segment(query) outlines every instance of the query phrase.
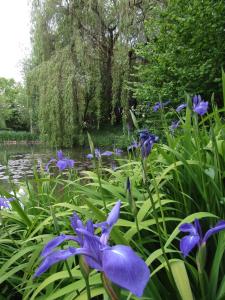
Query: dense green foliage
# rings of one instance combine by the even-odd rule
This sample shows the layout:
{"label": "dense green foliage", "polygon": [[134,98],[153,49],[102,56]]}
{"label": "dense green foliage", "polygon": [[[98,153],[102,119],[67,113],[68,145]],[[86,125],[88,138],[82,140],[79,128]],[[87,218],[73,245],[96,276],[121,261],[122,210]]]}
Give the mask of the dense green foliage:
{"label": "dense green foliage", "polygon": [[38,135],[36,134],[25,131],[15,131],[5,130],[1,130],[0,133],[0,142],[15,141],[33,141],[38,140]]}
{"label": "dense green foliage", "polygon": [[[96,130],[90,130],[90,134],[94,137],[96,147],[102,147],[119,148],[126,149],[128,144],[130,143],[130,138],[127,133],[128,132],[123,132],[123,130],[122,126],[106,126],[100,130],[94,129]],[[84,141],[87,145],[88,147],[88,140],[87,142],[86,137],[84,134]]]}
{"label": "dense green foliage", "polygon": [[220,0],[206,0],[202,1],[196,0],[170,0],[163,6],[156,6],[152,13],[152,17],[146,22],[146,27],[148,42],[138,47],[137,54],[145,58],[145,63],[139,68],[138,75],[139,82],[136,85],[135,93],[138,98],[155,102],[159,100],[159,98],[176,100],[184,97],[185,91],[191,95],[200,94],[209,99],[214,91],[217,95],[217,101],[221,103],[222,98],[221,89],[221,70],[225,63],[225,23],[224,18],[225,10],[224,1]]}
{"label": "dense green foliage", "polygon": [[[78,176],[75,169],[67,173],[59,173],[57,177],[44,172],[35,175],[33,180],[23,185],[26,194],[19,193],[14,185],[12,194],[17,200],[11,202],[12,210],[1,209],[0,244],[0,277],[1,291],[3,299],[24,299],[87,299],[86,284],[75,257],[68,259],[68,264],[62,262],[54,266],[38,279],[32,277],[39,263],[40,252],[47,241],[60,233],[73,234],[69,224],[69,218],[75,210],[83,220],[91,219],[96,222],[101,222],[117,199],[121,199],[122,207],[120,218],[112,232],[110,244],[128,244],[145,260],[151,271],[151,277],[142,299],[162,300],[167,299],[180,299],[179,292],[182,300],[200,299],[209,300],[223,300],[225,295],[224,253],[225,247],[225,235],[223,231],[207,241],[206,267],[196,264],[195,250],[184,260],[179,249],[179,240],[184,235],[179,233],[178,226],[185,222],[193,222],[196,217],[200,220],[204,231],[216,223],[216,219],[225,219],[224,206],[225,190],[224,183],[225,153],[225,128],[220,116],[225,110],[219,110],[213,104],[213,112],[200,119],[188,109],[180,115],[181,124],[174,133],[170,133],[167,126],[162,133],[163,139],[155,145],[149,157],[143,161],[137,152],[135,156],[131,153],[128,159],[118,159],[119,167],[114,170],[101,167],[101,160],[97,160],[93,171],[83,171],[82,175]],[[91,296],[99,296],[95,299],[108,299],[101,282],[100,274],[93,270],[89,276]],[[123,290],[119,299],[138,299],[124,290]],[[131,182],[131,194],[127,193],[125,186],[128,175]],[[165,121],[167,109],[164,109],[161,120]],[[8,192],[1,190],[1,195],[9,196]],[[71,271],[72,277],[68,274],[68,267]],[[24,208],[20,207],[23,202]]]}
{"label": "dense green foliage", "polygon": [[29,130],[29,112],[28,108],[27,97],[24,87],[17,83],[12,79],[0,78],[0,129],[9,128],[15,130]]}
{"label": "dense green foliage", "polygon": [[37,121],[42,138],[53,144],[67,146],[77,143],[85,128],[99,128],[101,124],[117,123],[128,117],[128,101],[130,96],[125,87],[125,83],[129,78],[130,71],[135,61],[133,49],[137,42],[144,40],[144,31],[143,27],[144,21],[154,1],[130,1],[94,0],[84,1],[72,0],[68,1],[52,0],[39,1],[34,0],[32,17],[33,27],[33,48],[32,55],[26,69],[27,92],[33,108],[33,119]]}
{"label": "dense green foliage", "polygon": [[179,0],[166,1],[142,0],[121,0],[117,1],[107,0],[91,0],[87,1],[73,0],[64,1],[60,0],[32,0],[32,55],[26,63],[25,71],[26,77],[26,91],[28,96],[30,128],[37,127],[43,139],[54,145],[69,146],[83,141],[83,131],[102,128],[109,124],[123,124],[124,132],[129,122],[129,109],[136,104],[136,99],[154,102],[169,99],[177,101],[184,97],[185,92],[191,95],[198,93],[209,100],[213,91],[216,95],[217,102],[221,105],[222,98],[220,73],[224,65],[225,51],[225,27],[224,20],[225,8],[222,0],[191,1]]}

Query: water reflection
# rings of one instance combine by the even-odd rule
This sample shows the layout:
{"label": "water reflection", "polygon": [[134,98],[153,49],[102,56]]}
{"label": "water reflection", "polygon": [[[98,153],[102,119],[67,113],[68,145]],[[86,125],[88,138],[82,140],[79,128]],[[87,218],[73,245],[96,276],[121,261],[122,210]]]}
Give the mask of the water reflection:
{"label": "water reflection", "polygon": [[[56,153],[56,150],[38,145],[0,145],[0,180],[8,180],[10,176],[15,182],[25,177],[33,177],[33,167],[36,166],[37,170],[44,166],[51,157],[55,157]],[[79,169],[88,167],[90,164],[88,161],[84,160],[85,156],[85,149],[81,148],[76,148],[69,151],[65,151],[65,154],[76,160],[76,167]]]}
{"label": "water reflection", "polygon": [[[25,177],[29,178],[33,177],[33,171],[34,165],[38,170],[46,165],[50,158],[56,157],[56,149],[49,148],[42,145],[12,145],[0,145],[0,182],[7,182],[9,179],[9,175],[11,180],[16,183]],[[86,156],[90,151],[88,147],[85,148],[81,147],[77,147],[70,150],[63,150],[65,157],[69,157],[75,160],[75,167],[78,172],[82,170],[87,170],[92,168],[92,161],[87,159]],[[115,162],[112,157],[110,158],[104,158],[104,160],[108,166],[112,165],[115,169]]]}

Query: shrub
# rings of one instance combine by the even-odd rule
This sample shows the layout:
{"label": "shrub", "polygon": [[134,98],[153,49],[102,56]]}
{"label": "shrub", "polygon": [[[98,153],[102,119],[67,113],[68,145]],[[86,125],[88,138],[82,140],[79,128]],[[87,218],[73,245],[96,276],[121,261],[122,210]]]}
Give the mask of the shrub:
{"label": "shrub", "polygon": [[224,1],[220,0],[206,0],[202,1],[196,0],[173,0],[168,2],[165,6],[157,6],[153,11],[153,17],[146,24],[146,28],[148,35],[148,43],[139,46],[137,50],[137,54],[145,59],[145,63],[138,69],[138,81],[135,85],[135,94],[140,99],[159,101],[159,96],[163,99],[176,99],[184,96],[184,92],[194,95],[198,93],[209,99],[214,91],[217,95],[217,99],[221,102],[222,97],[221,92],[221,69],[224,65],[225,61],[225,24],[224,20],[225,10]]}

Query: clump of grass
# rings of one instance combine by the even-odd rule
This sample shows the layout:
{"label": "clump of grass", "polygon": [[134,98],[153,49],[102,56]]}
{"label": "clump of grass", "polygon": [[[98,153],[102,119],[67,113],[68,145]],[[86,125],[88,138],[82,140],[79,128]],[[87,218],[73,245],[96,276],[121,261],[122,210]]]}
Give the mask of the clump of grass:
{"label": "clump of grass", "polygon": [[13,131],[1,130],[0,133],[0,142],[9,141],[35,141],[39,140],[39,136],[37,134],[29,133],[31,132],[21,131]]}
{"label": "clump of grass", "polygon": [[94,130],[90,131],[91,136],[95,137],[94,138],[95,143],[96,147],[105,147],[107,146],[119,148],[126,148],[129,143],[129,138],[127,134],[123,132],[123,131],[122,127],[118,126],[109,126],[105,128],[101,128],[98,130]]}

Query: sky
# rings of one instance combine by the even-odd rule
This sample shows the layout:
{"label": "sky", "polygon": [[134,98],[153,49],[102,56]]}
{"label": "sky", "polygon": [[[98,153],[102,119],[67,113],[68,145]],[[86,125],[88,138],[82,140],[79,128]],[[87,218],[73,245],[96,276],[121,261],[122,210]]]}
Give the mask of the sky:
{"label": "sky", "polygon": [[22,63],[23,59],[29,55],[31,47],[30,40],[30,9],[29,0],[0,0],[0,77],[13,78],[18,82],[22,82]]}

